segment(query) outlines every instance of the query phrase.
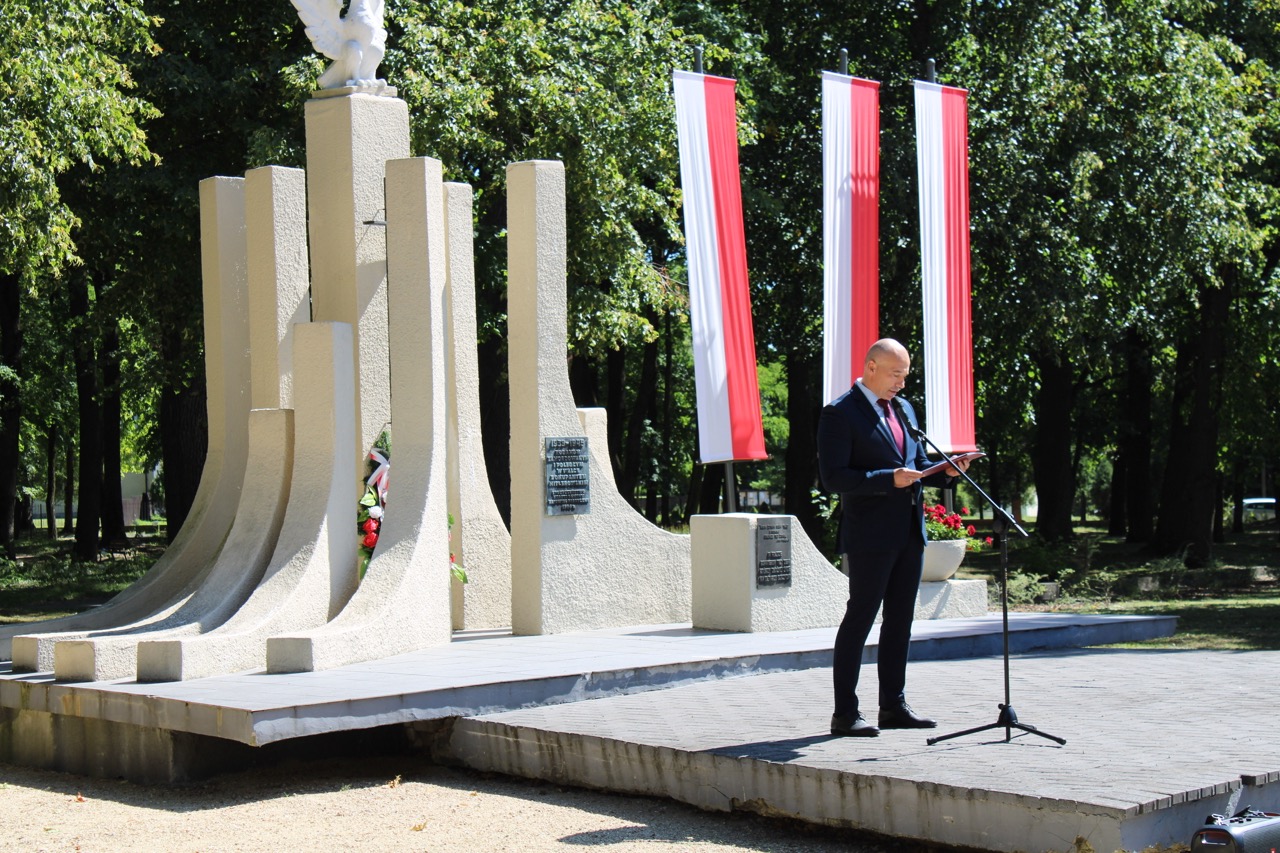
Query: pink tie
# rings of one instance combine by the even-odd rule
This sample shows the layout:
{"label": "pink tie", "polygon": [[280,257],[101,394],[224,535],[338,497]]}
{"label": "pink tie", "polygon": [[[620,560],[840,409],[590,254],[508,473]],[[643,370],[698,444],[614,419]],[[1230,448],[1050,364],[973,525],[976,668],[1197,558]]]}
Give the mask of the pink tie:
{"label": "pink tie", "polygon": [[905,437],[902,427],[895,414],[889,400],[881,399],[876,401],[884,408],[889,427],[897,448],[901,454],[905,452]]}

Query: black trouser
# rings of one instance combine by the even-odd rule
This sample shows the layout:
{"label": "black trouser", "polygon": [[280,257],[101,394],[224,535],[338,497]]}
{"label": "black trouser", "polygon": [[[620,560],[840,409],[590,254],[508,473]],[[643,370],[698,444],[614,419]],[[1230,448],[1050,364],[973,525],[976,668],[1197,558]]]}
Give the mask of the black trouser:
{"label": "black trouser", "polygon": [[835,697],[835,714],[845,716],[856,714],[859,707],[856,692],[865,643],[882,603],[883,611],[877,654],[877,670],[879,678],[879,703],[881,707],[892,707],[904,701],[905,675],[915,603],[921,577],[924,543],[913,538],[904,547],[894,550],[861,551],[843,556],[850,583],[850,597],[845,614],[836,636],[833,654],[833,677]]}

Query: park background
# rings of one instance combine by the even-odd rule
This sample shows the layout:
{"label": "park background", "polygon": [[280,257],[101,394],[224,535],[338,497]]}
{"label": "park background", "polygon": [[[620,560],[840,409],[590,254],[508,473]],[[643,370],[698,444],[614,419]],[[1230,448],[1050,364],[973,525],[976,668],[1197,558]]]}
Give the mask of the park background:
{"label": "park background", "polygon": [[[923,408],[918,212],[911,83],[934,58],[940,82],[969,89],[974,351],[978,443],[990,456],[972,472],[1004,506],[1033,505],[1036,541],[1076,549],[1082,520],[1152,556],[1194,569],[1215,564],[1215,542],[1245,530],[1244,497],[1274,494],[1280,398],[1280,144],[1280,4],[1277,0],[1080,2],[650,2],[495,0],[431,3],[387,2],[388,51],[381,71],[410,107],[413,154],[441,158],[446,178],[474,185],[482,411],[488,467],[500,508],[510,510],[505,313],[505,166],[514,160],[561,159],[566,165],[569,227],[569,370],[577,405],[607,408],[610,456],[620,491],[651,519],[670,528],[719,507],[724,467],[698,465],[671,70],[692,67],[694,46],[704,47],[707,72],[737,78],[745,226],[768,462],[736,465],[739,489],[797,517],[815,542],[832,552],[831,502],[817,487],[814,435],[822,401],[821,74],[848,48],[850,73],[881,81],[881,331],[904,341],[918,359],[906,395]],[[126,540],[120,472],[156,470],[170,538],[180,527],[197,489],[206,437],[197,182],[268,164],[304,167],[303,108],[321,68],[289,3],[4,0],[0,87],[0,534],[11,556],[39,501],[50,518],[75,505],[73,560],[89,561]],[[982,507],[962,493],[978,525]]]}

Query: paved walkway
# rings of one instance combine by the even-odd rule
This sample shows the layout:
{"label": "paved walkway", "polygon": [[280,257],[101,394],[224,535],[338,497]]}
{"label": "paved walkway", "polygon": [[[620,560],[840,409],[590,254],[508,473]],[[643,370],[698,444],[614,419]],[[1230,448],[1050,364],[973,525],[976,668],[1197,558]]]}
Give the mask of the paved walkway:
{"label": "paved walkway", "polygon": [[[273,674],[258,671],[182,682],[142,683],[127,680],[85,683],[55,682],[51,674],[13,674],[0,665],[0,708],[24,709],[221,738],[256,746],[309,735],[581,700],[726,677],[829,666],[835,628],[763,633],[741,633],[693,629],[688,624],[648,626],[516,638],[504,633],[461,634],[447,645],[321,672]],[[1173,617],[1119,617],[1023,613],[1010,615],[1012,651],[1109,643],[1173,633]],[[917,622],[911,651],[914,659],[957,658],[997,653],[1001,647],[1001,619],[997,614],[976,618]],[[873,659],[878,627],[869,639],[868,653]]]}
{"label": "paved walkway", "polygon": [[[995,723],[1004,692],[999,616],[917,623],[909,675],[909,701],[942,722],[936,732],[890,731],[873,740],[829,737],[831,629],[755,634],[704,631],[673,625],[533,637],[462,633],[450,645],[325,672],[274,675],[256,672],[176,683],[55,683],[49,675],[0,672],[0,721],[35,735],[48,717],[81,719],[87,739],[101,720],[133,732],[164,729],[258,746],[313,734],[452,719],[439,743],[441,755],[477,768],[611,790],[665,796],[716,809],[745,809],[935,842],[996,850],[1069,850],[1079,836],[1100,852],[1187,841],[1208,814],[1248,806],[1280,810],[1280,748],[1272,737],[1277,722],[1275,679],[1280,653],[1082,651],[1079,647],[1171,634],[1170,619],[1012,613],[1011,698],[1021,720],[1067,740],[1066,746],[1017,730],[1009,743],[1002,728],[927,746],[926,737]],[[875,695],[875,667],[867,666],[864,695]],[[118,738],[97,755],[122,748]]]}
{"label": "paved walkway", "polygon": [[[826,731],[830,712],[830,669],[816,669],[697,684],[671,690],[502,713],[459,722],[449,748],[473,767],[590,786],[667,796],[715,809],[745,808],[828,824],[854,826],[890,835],[995,850],[1069,850],[1080,836],[1100,852],[1188,841],[1207,816],[1249,806],[1280,811],[1280,748],[1275,679],[1280,653],[1069,650],[1015,656],[1011,665],[1011,696],[1020,721],[1068,740],[1065,746],[1015,729],[1008,743],[1004,727],[927,746],[927,738],[996,722],[1003,697],[1003,667],[1000,658],[913,662],[909,671],[909,701],[942,722],[936,732],[890,731],[874,739],[831,738]],[[866,692],[875,696],[873,666]]]}

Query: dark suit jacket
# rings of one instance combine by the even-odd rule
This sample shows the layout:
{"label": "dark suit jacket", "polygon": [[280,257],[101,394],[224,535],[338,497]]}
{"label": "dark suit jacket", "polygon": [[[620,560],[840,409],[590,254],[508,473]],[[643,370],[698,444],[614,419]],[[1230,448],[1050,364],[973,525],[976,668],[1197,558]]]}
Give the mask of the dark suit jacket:
{"label": "dark suit jacket", "polygon": [[[943,486],[949,478],[943,472],[933,475],[906,489],[894,488],[893,470],[902,466],[922,471],[929,464],[924,448],[905,430],[905,453],[899,452],[887,425],[861,389],[855,386],[824,408],[820,417],[817,436],[820,479],[825,490],[840,494],[841,515],[838,551],[842,554],[860,550],[896,549],[915,536],[921,543],[927,539],[921,501],[923,485]],[[899,397],[904,417],[914,426],[918,426],[913,407],[906,399]]]}

